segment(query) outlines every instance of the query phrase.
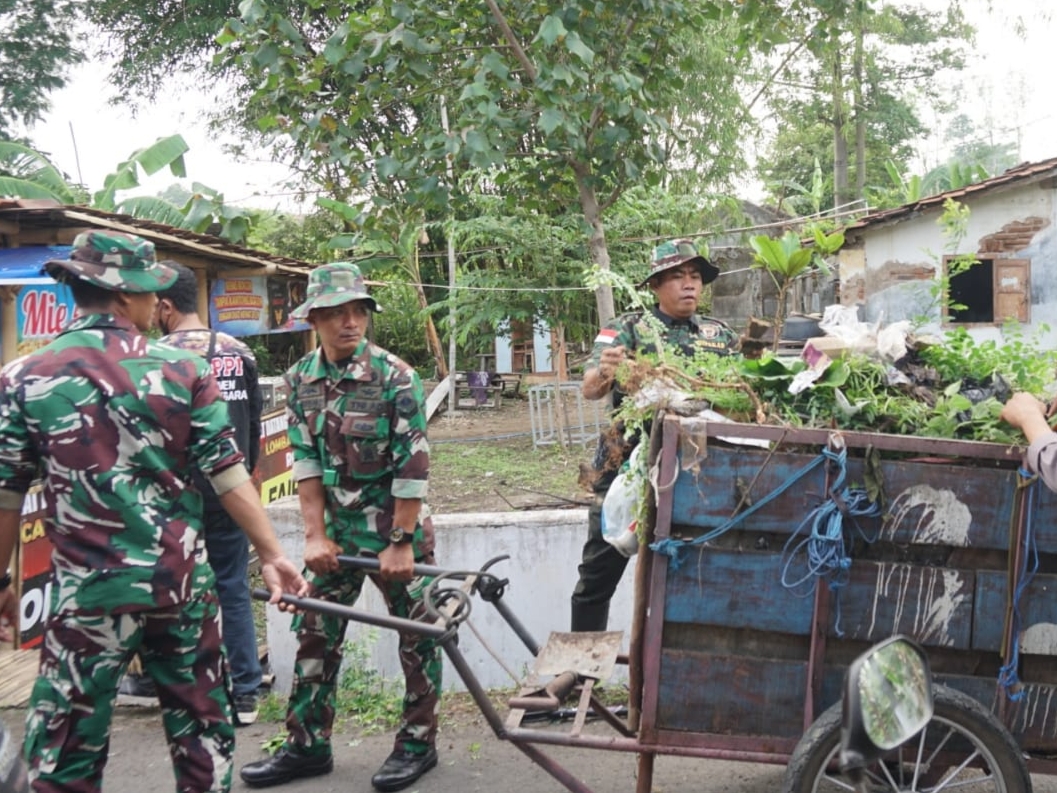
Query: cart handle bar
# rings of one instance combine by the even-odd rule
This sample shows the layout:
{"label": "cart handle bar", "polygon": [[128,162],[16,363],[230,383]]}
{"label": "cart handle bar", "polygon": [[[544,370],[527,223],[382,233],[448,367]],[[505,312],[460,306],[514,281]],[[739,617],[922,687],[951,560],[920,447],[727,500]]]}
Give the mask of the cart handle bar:
{"label": "cart handle bar", "polygon": [[[376,572],[380,570],[380,562],[378,558],[354,555],[337,555],[338,564],[348,567]],[[413,567],[414,576],[439,576],[446,577],[451,575],[451,571],[435,566],[415,563]]]}
{"label": "cart handle bar", "polygon": [[[327,615],[381,627],[443,640],[450,631],[445,626],[432,624],[386,615],[375,614],[317,598],[303,598],[284,593],[280,598],[280,602],[293,606],[300,610],[316,612]],[[253,588],[252,595],[255,599],[267,601],[271,598],[270,592],[262,588]]]}

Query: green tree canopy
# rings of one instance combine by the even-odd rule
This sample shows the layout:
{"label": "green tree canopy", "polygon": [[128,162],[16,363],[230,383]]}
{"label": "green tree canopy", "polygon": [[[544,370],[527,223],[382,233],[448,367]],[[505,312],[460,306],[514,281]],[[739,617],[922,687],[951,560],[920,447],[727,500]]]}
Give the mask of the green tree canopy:
{"label": "green tree canopy", "polygon": [[[938,92],[935,76],[943,70],[962,68],[965,48],[972,41],[973,29],[965,22],[959,1],[940,11],[927,11],[916,5],[888,3],[877,6],[867,0],[855,0],[843,13],[826,16],[821,8],[817,17],[806,17],[789,34],[789,42],[776,50],[778,78],[767,91],[778,131],[761,168],[776,197],[787,195],[791,187],[809,185],[816,158],[828,175],[825,206],[841,205],[863,197],[868,186],[888,184],[885,165],[890,159],[902,170],[913,154],[912,144],[926,131],[918,113],[923,103],[946,110],[948,97]],[[826,35],[818,36],[820,23]]]}
{"label": "green tree canopy", "polygon": [[[602,215],[631,183],[659,184],[664,166],[698,168],[704,161],[709,178],[726,177],[737,161],[737,131],[745,121],[737,91],[738,56],[728,14],[707,15],[702,4],[669,0],[614,3],[585,0],[512,5],[502,11],[496,4],[443,6],[424,0],[397,0],[352,6],[332,0],[307,4],[294,16],[259,0],[246,0],[222,38],[228,63],[242,71],[252,88],[245,105],[246,117],[320,181],[327,192],[364,208],[359,224],[367,226],[378,211],[395,202],[432,217],[448,212],[473,192],[490,192],[512,203],[545,210],[572,203],[579,207],[590,259],[604,269],[610,267]],[[612,296],[598,293],[600,316],[613,315]],[[695,90],[686,91],[692,73]]]}
{"label": "green tree canopy", "polygon": [[49,93],[64,86],[69,68],[85,59],[72,37],[77,3],[73,0],[0,0],[0,139],[16,137],[15,130],[18,125],[30,125],[41,118],[49,107]]}

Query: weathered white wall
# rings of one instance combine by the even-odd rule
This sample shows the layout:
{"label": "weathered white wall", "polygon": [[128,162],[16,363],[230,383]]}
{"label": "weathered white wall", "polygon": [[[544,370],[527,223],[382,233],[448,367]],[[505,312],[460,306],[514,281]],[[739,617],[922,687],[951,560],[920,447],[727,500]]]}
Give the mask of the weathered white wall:
{"label": "weathered white wall", "polygon": [[[520,512],[435,515],[437,566],[450,570],[475,570],[497,555],[509,554],[511,558],[493,566],[489,571],[510,581],[503,600],[541,646],[545,643],[551,631],[568,632],[570,615],[569,599],[576,580],[582,546],[587,530],[587,509]],[[487,688],[512,687],[515,682],[504,666],[521,678],[531,666],[532,656],[494,608],[475,597],[472,602],[471,624],[485,638],[483,643],[465,623],[459,630],[459,646],[480,683]],[[276,690],[285,695],[290,689],[296,644],[287,614],[268,608],[267,641]],[[370,649],[370,662],[385,678],[402,679],[397,657],[395,632],[351,622],[347,637]],[[286,552],[297,561],[303,557],[303,526],[296,498],[286,498],[269,505],[267,509]],[[624,652],[627,648],[634,588],[634,559],[630,562],[611,606],[609,629],[625,631]],[[378,614],[387,613],[377,590],[368,582],[356,608]],[[444,690],[466,690],[461,680],[445,658]],[[484,644],[499,656],[496,661]],[[617,667],[618,677],[626,669]]]}
{"label": "weathered white wall", "polygon": [[[1057,344],[1057,269],[1050,266],[1057,256],[1057,205],[1054,188],[1033,183],[963,198],[970,211],[966,233],[960,244],[952,251],[938,222],[941,212],[938,208],[882,227],[867,229],[863,234],[864,267],[843,267],[849,252],[842,252],[842,292],[845,302],[861,291],[865,293],[865,320],[889,323],[904,319],[913,320],[927,313],[935,320],[921,329],[926,332],[940,332],[938,305],[929,290],[942,271],[942,256],[968,253],[1030,260],[1030,322],[1024,326],[1025,335],[1032,336],[1046,324],[1052,329],[1040,338],[1044,344]],[[984,251],[984,241],[1028,219],[1042,220],[1043,225],[1021,246],[994,253]],[[970,333],[979,340],[1000,339],[1000,326],[991,327],[969,326]]]}

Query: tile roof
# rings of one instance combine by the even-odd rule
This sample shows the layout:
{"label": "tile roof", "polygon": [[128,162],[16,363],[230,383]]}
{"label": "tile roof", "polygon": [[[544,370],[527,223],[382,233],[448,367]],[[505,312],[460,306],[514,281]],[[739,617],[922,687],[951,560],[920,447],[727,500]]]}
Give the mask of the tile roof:
{"label": "tile roof", "polygon": [[925,197],[917,201],[893,208],[877,211],[863,216],[843,229],[846,235],[874,226],[895,223],[918,216],[928,210],[941,209],[947,199],[963,200],[974,196],[1022,183],[1029,183],[1057,176],[1057,157],[1033,163],[1026,162],[1009,169],[997,176],[956,189]]}
{"label": "tile roof", "polygon": [[315,264],[252,249],[231,243],[216,236],[194,232],[165,224],[107,211],[76,205],[62,205],[49,199],[0,199],[0,220],[14,222],[22,229],[43,229],[61,227],[97,227],[135,234],[153,242],[159,247],[183,251],[244,267],[259,267],[265,270],[291,275],[305,275],[315,268]]}

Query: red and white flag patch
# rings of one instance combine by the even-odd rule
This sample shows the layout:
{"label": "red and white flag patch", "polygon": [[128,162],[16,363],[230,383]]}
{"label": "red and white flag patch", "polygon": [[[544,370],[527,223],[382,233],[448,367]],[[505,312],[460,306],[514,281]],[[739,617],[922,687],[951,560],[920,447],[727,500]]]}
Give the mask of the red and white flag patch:
{"label": "red and white flag patch", "polygon": [[618,330],[606,328],[600,331],[594,340],[594,344],[612,344],[618,335]]}

